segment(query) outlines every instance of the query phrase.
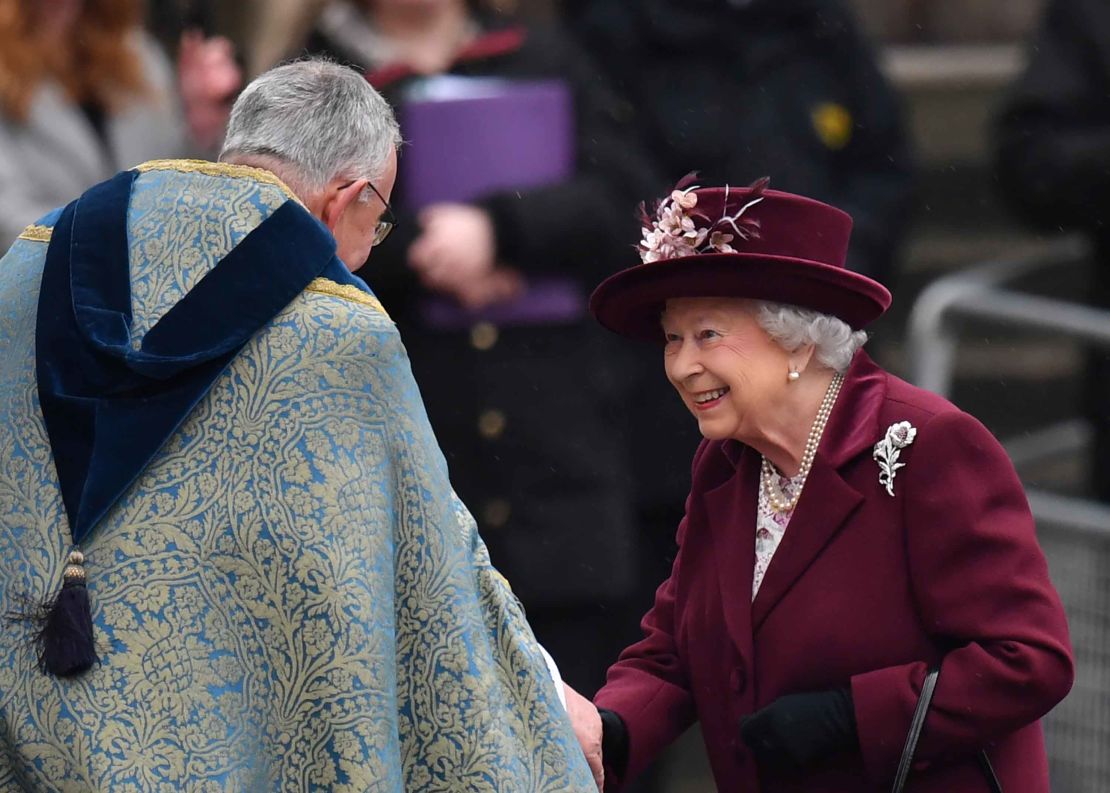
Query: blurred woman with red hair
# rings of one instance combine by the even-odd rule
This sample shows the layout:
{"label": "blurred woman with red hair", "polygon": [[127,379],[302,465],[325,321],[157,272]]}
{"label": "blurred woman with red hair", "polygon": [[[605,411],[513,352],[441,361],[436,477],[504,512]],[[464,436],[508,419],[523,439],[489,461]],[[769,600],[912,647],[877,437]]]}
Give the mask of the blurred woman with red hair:
{"label": "blurred woman with red hair", "polygon": [[226,101],[241,82],[228,42],[218,39],[206,41],[197,34],[188,34],[182,41],[179,63],[180,94],[173,70],[162,51],[143,29],[141,0],[0,0],[0,244],[6,245],[25,226],[90,185],[143,160],[181,155],[190,145],[200,152],[217,144],[226,118]]}

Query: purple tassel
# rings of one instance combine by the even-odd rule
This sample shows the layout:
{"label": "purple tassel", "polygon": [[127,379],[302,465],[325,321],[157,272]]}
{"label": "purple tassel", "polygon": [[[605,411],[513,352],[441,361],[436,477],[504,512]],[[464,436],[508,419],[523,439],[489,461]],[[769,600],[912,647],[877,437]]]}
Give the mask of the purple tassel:
{"label": "purple tassel", "polygon": [[34,640],[39,669],[44,673],[60,677],[68,677],[80,675],[99,662],[95,647],[90,601],[86,585],[83,554],[77,549],[69,554],[65,570],[63,587],[53,601],[44,604],[39,621],[40,628]]}

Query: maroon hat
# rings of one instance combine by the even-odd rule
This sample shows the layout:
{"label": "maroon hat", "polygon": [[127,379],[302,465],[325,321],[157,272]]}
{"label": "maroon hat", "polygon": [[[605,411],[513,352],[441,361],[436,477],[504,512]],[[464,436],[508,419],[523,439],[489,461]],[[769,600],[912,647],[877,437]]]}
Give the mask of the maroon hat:
{"label": "maroon hat", "polygon": [[590,299],[590,311],[604,327],[628,338],[661,341],[660,315],[667,299],[682,297],[740,297],[790,304],[836,316],[857,330],[880,316],[891,304],[890,292],[879,282],[844,268],[852,221],[847,213],[823,203],[798,195],[766,189],[766,178],[746,188],[716,188],[684,187],[684,179],[668,197],[657,203],[653,215],[642,212],[643,238],[638,249],[643,262],[610,276],[596,288]]}

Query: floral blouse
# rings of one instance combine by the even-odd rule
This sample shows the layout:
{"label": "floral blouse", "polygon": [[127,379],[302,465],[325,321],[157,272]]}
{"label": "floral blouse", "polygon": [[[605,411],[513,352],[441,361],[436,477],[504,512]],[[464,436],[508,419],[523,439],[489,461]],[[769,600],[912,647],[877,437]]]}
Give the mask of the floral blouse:
{"label": "floral blouse", "polygon": [[[755,547],[755,564],[752,582],[752,599],[754,600],[773,556],[784,535],[793,511],[777,512],[772,509],[764,488],[760,485],[757,513]],[[777,497],[788,502],[805,481],[802,477],[789,478],[775,472],[775,486],[778,490]]]}

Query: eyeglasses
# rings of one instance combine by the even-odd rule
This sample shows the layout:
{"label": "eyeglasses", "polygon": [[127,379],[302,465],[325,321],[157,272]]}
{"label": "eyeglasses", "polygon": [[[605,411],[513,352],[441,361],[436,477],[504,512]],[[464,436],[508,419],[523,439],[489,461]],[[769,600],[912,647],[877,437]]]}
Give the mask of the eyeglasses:
{"label": "eyeglasses", "polygon": [[372,246],[377,246],[385,240],[396,227],[397,221],[391,206],[388,202],[368,179],[367,185],[382,202],[384,206],[384,211],[376,226],[374,237],[372,242]]}
{"label": "eyeglasses", "polygon": [[[397,226],[397,220],[390,204],[373,185],[368,179],[367,186],[381,201],[384,206],[383,212],[376,225],[374,235],[372,242],[372,247],[376,246],[383,242]],[[341,190],[356,183],[352,181],[342,185]]]}

